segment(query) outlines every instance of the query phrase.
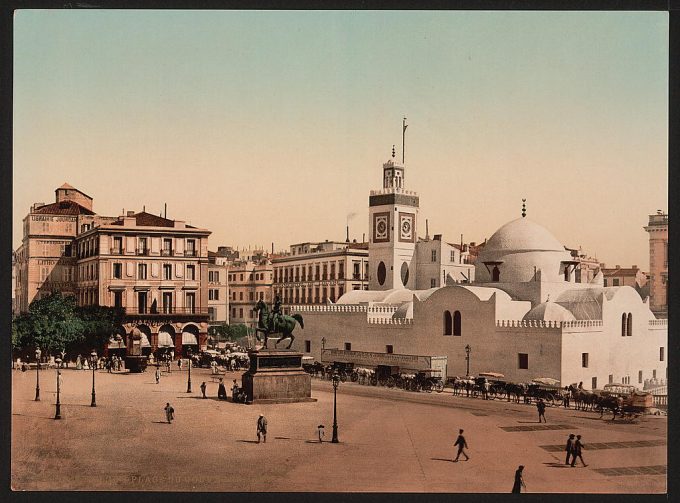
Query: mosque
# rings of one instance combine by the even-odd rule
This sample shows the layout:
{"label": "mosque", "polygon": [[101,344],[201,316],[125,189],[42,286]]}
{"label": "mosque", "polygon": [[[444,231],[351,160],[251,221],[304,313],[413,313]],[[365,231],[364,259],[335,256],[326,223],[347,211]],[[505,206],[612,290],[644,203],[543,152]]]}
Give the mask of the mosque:
{"label": "mosque", "polygon": [[290,306],[290,312],[300,312],[304,318],[304,330],[297,330],[293,348],[320,361],[329,361],[328,354],[362,357],[383,354],[405,369],[412,356],[436,356],[445,361],[442,371],[447,376],[476,375],[481,372],[502,373],[508,381],[527,382],[539,377],[557,379],[563,386],[581,381],[585,388],[599,388],[608,383],[631,384],[641,389],[646,379],[667,380],[667,320],[656,319],[649,308],[649,299],[644,299],[630,286],[604,287],[601,272],[589,282],[581,282],[582,275],[577,274],[578,264],[560,242],[545,228],[527,218],[523,207],[521,217],[500,227],[481,250],[466,281],[450,282],[428,289],[416,289],[424,283],[417,278],[425,269],[416,236],[419,203],[417,194],[404,188],[405,166],[392,159],[383,165],[383,189],[371,192],[369,200],[369,290],[348,291],[333,305]]}

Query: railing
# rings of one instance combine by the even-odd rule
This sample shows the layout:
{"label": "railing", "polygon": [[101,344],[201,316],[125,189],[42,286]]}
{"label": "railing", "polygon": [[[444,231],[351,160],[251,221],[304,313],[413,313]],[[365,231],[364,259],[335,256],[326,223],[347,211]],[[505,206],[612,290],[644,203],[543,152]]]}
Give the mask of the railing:
{"label": "railing", "polygon": [[196,257],[197,255],[197,250],[185,250],[184,255],[186,257]]}
{"label": "railing", "polygon": [[162,249],[161,252],[161,256],[172,256],[173,254],[173,250],[171,249]]}
{"label": "railing", "polygon": [[375,190],[371,190],[370,193],[371,196],[381,195],[394,194],[392,193],[417,196],[417,192],[403,189],[399,188],[385,188],[387,189]]}
{"label": "railing", "polygon": [[652,326],[657,327],[667,327],[668,323],[668,319],[652,319],[654,320],[649,320],[649,326],[652,327]]}
{"label": "railing", "polygon": [[137,249],[136,252],[137,255],[142,255],[144,256],[149,255],[149,251],[151,251],[147,248],[143,248],[145,249]]}
{"label": "railing", "polygon": [[137,307],[127,307],[124,312],[128,315],[144,315],[157,316],[180,315],[208,315],[209,313],[208,308],[190,307],[162,307],[154,309],[150,307],[143,308]]}
{"label": "railing", "polygon": [[564,321],[527,320],[496,320],[496,327],[501,328],[596,328],[604,326],[602,320],[586,320]]}
{"label": "railing", "polygon": [[117,248],[117,247],[115,248],[111,248],[110,250],[110,254],[115,255],[121,255],[123,252],[122,248]]}

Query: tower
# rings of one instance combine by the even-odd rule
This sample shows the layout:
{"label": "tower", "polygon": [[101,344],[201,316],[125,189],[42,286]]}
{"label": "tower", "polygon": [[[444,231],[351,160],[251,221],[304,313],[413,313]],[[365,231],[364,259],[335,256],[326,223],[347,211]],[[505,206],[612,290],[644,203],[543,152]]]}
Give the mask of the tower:
{"label": "tower", "polygon": [[416,192],[404,190],[405,166],[396,161],[393,147],[392,158],[383,164],[383,189],[370,191],[369,204],[369,269],[370,275],[369,290],[387,290],[395,288],[415,288],[416,280],[415,253],[417,237],[417,221],[419,198]]}

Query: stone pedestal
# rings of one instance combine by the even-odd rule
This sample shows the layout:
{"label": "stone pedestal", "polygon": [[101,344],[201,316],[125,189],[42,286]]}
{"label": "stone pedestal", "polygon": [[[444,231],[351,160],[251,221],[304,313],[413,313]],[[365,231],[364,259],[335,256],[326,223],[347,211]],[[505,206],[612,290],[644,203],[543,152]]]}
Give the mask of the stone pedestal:
{"label": "stone pedestal", "polygon": [[242,386],[247,396],[248,403],[281,403],[315,401],[311,396],[311,376],[302,369],[302,353],[283,350],[264,350],[249,351],[250,368],[242,377]]}
{"label": "stone pedestal", "polygon": [[143,356],[125,356],[125,367],[132,373],[139,373],[144,372],[147,366],[147,357]]}

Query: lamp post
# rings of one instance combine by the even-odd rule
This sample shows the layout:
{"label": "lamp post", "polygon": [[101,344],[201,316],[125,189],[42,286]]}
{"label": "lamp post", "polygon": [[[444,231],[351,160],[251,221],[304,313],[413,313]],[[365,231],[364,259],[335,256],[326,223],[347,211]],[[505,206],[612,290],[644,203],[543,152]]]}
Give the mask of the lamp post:
{"label": "lamp post", "polygon": [[191,384],[191,361],[192,363],[191,356],[191,349],[190,347],[187,351],[188,361],[188,376],[187,389],[187,393],[192,393]]}
{"label": "lamp post", "polygon": [[339,385],[340,381],[340,377],[336,370],[332,376],[332,381],[334,392],[334,415],[332,437],[332,443],[339,443],[338,436],[337,413],[337,389]]}
{"label": "lamp post", "polygon": [[95,369],[97,361],[97,352],[93,349],[90,355],[91,364],[92,370],[92,393],[91,407],[96,407],[96,403],[95,382]]}
{"label": "lamp post", "polygon": [[322,350],[326,349],[325,348],[326,338],[324,337],[322,337],[321,342],[322,346]]}
{"label": "lamp post", "polygon": [[36,360],[36,388],[35,401],[40,401],[39,375],[40,361],[41,351],[38,347],[35,352]]}
{"label": "lamp post", "polygon": [[469,344],[465,346],[466,358],[466,362],[467,366],[466,371],[466,376],[469,376],[470,366],[470,356],[471,348]]}
{"label": "lamp post", "polygon": [[57,389],[56,402],[55,415],[54,419],[57,420],[57,419],[61,419],[60,406],[60,391],[61,375],[60,370],[57,370]]}

